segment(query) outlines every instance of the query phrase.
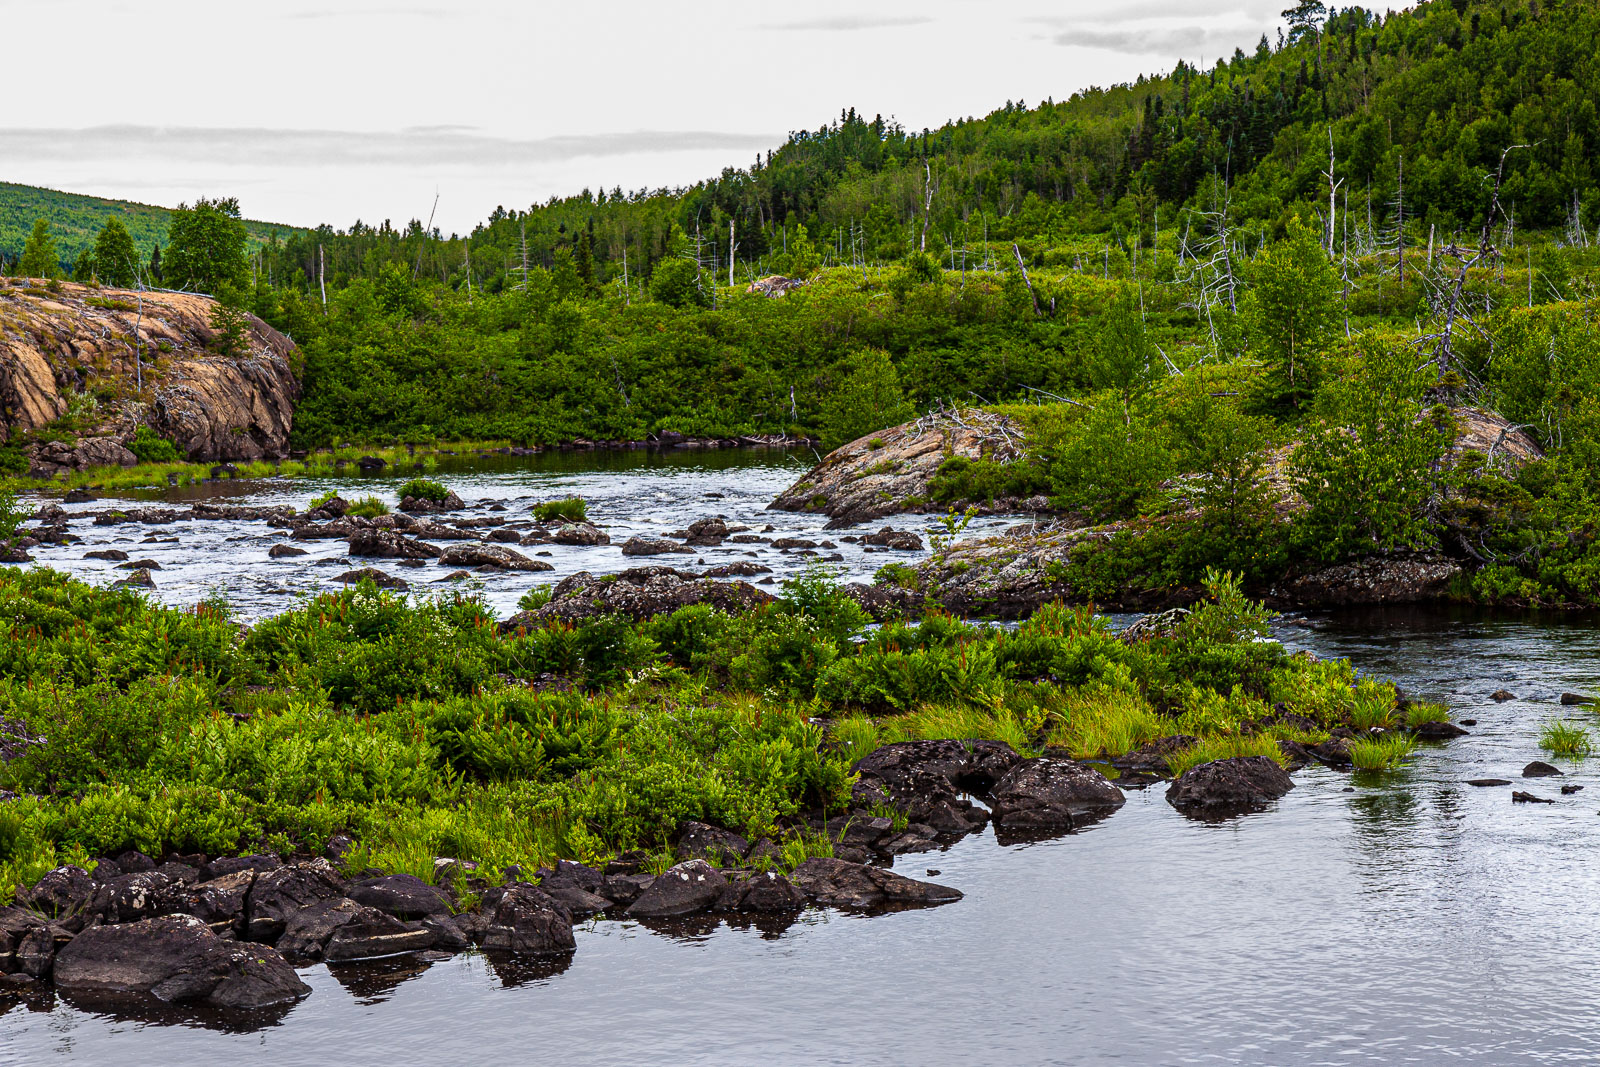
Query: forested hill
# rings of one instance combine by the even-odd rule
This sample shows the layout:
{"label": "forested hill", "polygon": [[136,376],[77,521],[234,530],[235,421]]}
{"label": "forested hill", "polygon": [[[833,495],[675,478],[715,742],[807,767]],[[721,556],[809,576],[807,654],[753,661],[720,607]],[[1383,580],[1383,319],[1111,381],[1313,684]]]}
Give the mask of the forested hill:
{"label": "forested hill", "polygon": [[[131,236],[142,259],[147,259],[156,243],[165,244],[171,219],[171,209],[128,201],[101,198],[24,185],[0,182],[0,260],[11,261],[19,257],[36,220],[42,218],[49,222],[64,269],[69,268],[82,252],[92,247],[107,218],[118,217]],[[266,243],[275,234],[286,238],[295,228],[266,222],[246,221],[248,239],[254,246]]]}

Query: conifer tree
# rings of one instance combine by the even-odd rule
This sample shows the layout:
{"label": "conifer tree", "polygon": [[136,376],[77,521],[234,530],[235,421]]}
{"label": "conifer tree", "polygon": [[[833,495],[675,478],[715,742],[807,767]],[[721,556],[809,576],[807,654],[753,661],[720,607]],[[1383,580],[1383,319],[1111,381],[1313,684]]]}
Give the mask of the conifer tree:
{"label": "conifer tree", "polygon": [[74,282],[83,283],[89,283],[95,279],[95,267],[93,255],[89,248],[84,248],[79,254],[74,263],[71,277]]}
{"label": "conifer tree", "polygon": [[52,279],[61,276],[61,266],[54,238],[47,220],[38,218],[26,243],[17,271],[22,277]]}
{"label": "conifer tree", "polygon": [[101,282],[106,285],[118,287],[129,287],[137,281],[137,252],[132,239],[123,223],[114,215],[106,220],[96,239],[93,256],[94,268]]}

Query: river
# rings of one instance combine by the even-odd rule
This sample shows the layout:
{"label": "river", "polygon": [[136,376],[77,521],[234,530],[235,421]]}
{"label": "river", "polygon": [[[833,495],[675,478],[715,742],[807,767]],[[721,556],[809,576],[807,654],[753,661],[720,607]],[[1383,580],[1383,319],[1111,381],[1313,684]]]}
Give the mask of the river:
{"label": "river", "polygon": [[[50,997],[0,1015],[0,1063],[109,1062],[208,1065],[244,1057],[275,1065],[457,1062],[912,1064],[1542,1064],[1595,1062],[1600,1026],[1600,865],[1600,763],[1557,759],[1567,777],[1522,781],[1542,723],[1555,716],[1595,724],[1592,710],[1559,706],[1560,692],[1600,686],[1600,632],[1589,620],[1435,611],[1394,611],[1286,620],[1280,639],[1399,682],[1409,695],[1445,701],[1472,733],[1446,745],[1425,745],[1402,771],[1355,775],[1314,767],[1295,774],[1296,788],[1269,811],[1214,825],[1188,821],[1164,802],[1164,787],[1130,791],[1127,806],[1093,828],[1045,842],[1002,848],[987,830],[943,851],[900,858],[895,869],[962,889],[965,899],[943,907],[867,918],[812,909],[784,929],[712,921],[653,930],[633,921],[596,920],[577,930],[577,954],[563,970],[501,975],[480,955],[304,970],[314,992],[274,1025],[230,1032],[187,1021],[104,1015]],[[705,455],[680,467],[649,460],[624,472],[668,496],[649,511],[644,490],[630,491],[627,523],[664,528],[714,509],[751,522],[769,488],[791,472],[733,473]],[[577,492],[605,502],[608,476],[590,471],[520,471],[528,495]],[[211,573],[243,599],[249,583],[218,562]],[[1513,787],[1554,799],[1551,805],[1513,803]],[[1468,778],[1513,778],[1515,786],[1474,789]],[[820,521],[779,517],[786,532]],[[1499,704],[1489,694],[1504,687],[1517,697]],[[886,556],[849,563],[859,573]]]}

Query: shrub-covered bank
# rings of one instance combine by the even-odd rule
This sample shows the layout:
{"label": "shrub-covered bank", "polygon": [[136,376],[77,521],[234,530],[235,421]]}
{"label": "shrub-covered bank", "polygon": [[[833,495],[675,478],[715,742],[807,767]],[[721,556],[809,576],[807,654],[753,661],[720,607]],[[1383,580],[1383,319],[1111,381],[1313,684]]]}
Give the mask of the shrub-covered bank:
{"label": "shrub-covered bank", "polygon": [[[40,928],[58,948],[95,923],[139,923],[165,913],[196,915],[218,933],[277,944],[292,961],[392,944],[535,944],[517,908],[557,899],[565,916],[629,907],[643,917],[674,884],[700,886],[698,904],[661,904],[663,916],[714,907],[783,911],[807,903],[868,905],[935,903],[955,896],[870,865],[981,828],[990,816],[957,793],[985,793],[1002,833],[1058,832],[1120,806],[1118,787],[1220,761],[1281,782],[1243,789],[1192,784],[1169,798],[1190,812],[1229,812],[1289,788],[1282,769],[1312,760],[1347,766],[1369,738],[1397,739],[1378,762],[1403,759],[1413,732],[1446,736],[1442,709],[1402,702],[1391,685],[1354,678],[1348,665],[1292,655],[1264,638],[1268,615],[1227,576],[1212,575],[1208,603],[1117,635],[1087,609],[1045,608],[1014,632],[938,616],[872,629],[860,608],[819,573],[791,582],[773,604],[733,616],[700,604],[637,622],[614,616],[528,628],[499,623],[469,595],[410,600],[364,586],[318,597],[248,630],[231,621],[225,602],[164,609],[127,590],[93,588],[44,569],[0,573],[0,713],[6,798],[0,805],[0,885],[14,906],[0,911],[5,970],[49,973]],[[386,914],[398,941],[338,942],[360,906]],[[265,896],[267,871],[306,884],[293,907]],[[307,908],[348,904],[311,938]],[[432,908],[392,903],[401,889],[437,902]],[[258,886],[228,905],[226,877]],[[126,936],[190,936],[143,925]],[[434,913],[451,921],[423,936]],[[668,867],[685,877],[655,885]]]}

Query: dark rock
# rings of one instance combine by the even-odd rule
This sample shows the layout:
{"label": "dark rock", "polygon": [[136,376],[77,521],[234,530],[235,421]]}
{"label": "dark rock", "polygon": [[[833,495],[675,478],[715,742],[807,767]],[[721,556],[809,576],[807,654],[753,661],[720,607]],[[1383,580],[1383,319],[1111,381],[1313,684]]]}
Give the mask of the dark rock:
{"label": "dark rock", "polygon": [[549,538],[557,544],[573,546],[591,546],[610,545],[611,537],[590,522],[562,524]]}
{"label": "dark rock", "polygon": [[1585,788],[1583,785],[1571,784],[1561,785],[1560,792],[1564,795],[1571,795],[1583,790]]}
{"label": "dark rock", "polygon": [[374,909],[367,908],[346,897],[322,901],[292,913],[287,919],[276,947],[286,960],[297,965],[307,965],[323,959],[329,942],[337,930],[363,912],[382,915]]}
{"label": "dark rock", "polygon": [[326,521],[344,517],[350,506],[349,502],[340,497],[334,496],[317,507],[309,509],[306,513],[306,518],[320,521]]}
{"label": "dark rock", "polygon": [[1330,740],[1314,745],[1306,746],[1308,752],[1321,762],[1332,767],[1351,767],[1352,761],[1349,750],[1348,739],[1339,737],[1330,737]]}
{"label": "dark rock", "polygon": [[780,538],[772,542],[773,547],[779,549],[814,549],[818,547],[817,543],[809,540],[796,538]]}
{"label": "dark rock", "polygon": [[877,533],[863,536],[860,543],[901,551],[922,551],[925,547],[921,537],[912,532],[895,530],[889,527],[885,527]]}
{"label": "dark rock", "polygon": [[376,909],[361,906],[349,921],[339,926],[326,944],[324,958],[330,962],[369,959],[432,948],[437,940],[437,932],[418,922],[404,922]]}
{"label": "dark rock", "polygon": [[517,530],[509,529],[498,529],[491,532],[488,536],[488,540],[494,543],[505,544],[520,544],[523,536]]}
{"label": "dark rock", "polygon": [[18,939],[14,953],[14,961],[19,971],[33,978],[40,979],[49,977],[53,968],[58,945],[57,928],[52,924],[30,929]]}
{"label": "dark rock", "polygon": [[793,871],[789,878],[813,903],[846,909],[871,909],[889,906],[934,905],[958,900],[963,896],[958,890],[912,879],[875,867],[834,858],[817,858],[808,860]]}
{"label": "dark rock", "polygon": [[246,931],[246,917],[247,901],[257,875],[253,869],[245,869],[184,888],[182,904],[175,909],[197,917],[219,934],[226,932],[241,937]]}
{"label": "dark rock", "polygon": [[409,589],[408,583],[399,577],[390,575],[376,568],[367,567],[342,573],[335,580],[346,585],[359,584],[364,581],[371,581],[377,588],[403,592]]}
{"label": "dark rock", "polygon": [[153,560],[146,559],[120,564],[114,569],[123,570],[136,570],[143,569],[153,571],[158,571],[162,569],[160,563]]}
{"label": "dark rock", "polygon": [[129,556],[126,551],[112,549],[108,550],[90,551],[83,558],[119,562],[128,560]]}
{"label": "dark rock", "polygon": [[246,870],[261,872],[275,870],[284,866],[281,858],[275,854],[268,853],[237,857],[219,857],[208,862],[200,868],[199,876],[202,882],[209,881]]}
{"label": "dark rock", "polygon": [[1490,698],[1498,703],[1501,703],[1515,699],[1514,694],[1504,689],[1495,691]]}
{"label": "dark rock", "polygon": [[1273,591],[1271,600],[1295,605],[1325,607],[1390,603],[1411,603],[1442,599],[1447,596],[1452,583],[1462,573],[1460,564],[1449,558],[1431,555],[1409,556],[1374,555],[1360,560],[1338,564],[1307,576],[1296,579]]}
{"label": "dark rock", "polygon": [[30,908],[48,917],[66,915],[84,910],[95,899],[97,884],[88,872],[77,866],[67,865],[48,871],[31,887],[15,891],[15,900],[18,905]]}
{"label": "dark rock", "polygon": [[55,984],[62,989],[106,993],[148,992],[167,1002],[201,1000],[222,1008],[258,1009],[299,999],[311,990],[275,950],[262,945],[245,946],[218,938],[205,923],[189,915],[172,915],[125,925],[95,927],[78,935],[56,955],[54,971]]}
{"label": "dark rock", "polygon": [[155,589],[156,585],[148,569],[137,569],[125,579],[113,583],[114,587]]}
{"label": "dark rock", "polygon": [[715,547],[721,545],[729,535],[729,530],[725,521],[719,518],[705,518],[697,521],[690,525],[686,533],[686,545],[703,547]]}
{"label": "dark rock", "polygon": [[286,543],[273,544],[268,553],[269,558],[277,559],[303,556],[308,555],[308,551]]}
{"label": "dark rock", "polygon": [[693,549],[679,545],[671,541],[635,536],[626,541],[622,547],[622,555],[627,556],[645,556],[667,554],[693,554]]}
{"label": "dark rock", "polygon": [[679,860],[704,859],[718,866],[736,865],[748,852],[751,842],[735,832],[691,820],[680,827],[676,855]]}
{"label": "dark rock", "polygon": [[663,918],[687,915],[706,910],[714,904],[728,884],[727,877],[703,860],[696,859],[677,864],[655,879],[651,884],[629,908],[627,914],[634,918]]}
{"label": "dark rock", "polygon": [[897,743],[881,747],[858,760],[851,767],[852,772],[890,784],[909,782],[924,775],[931,775],[944,779],[952,788],[984,794],[1022,761],[1021,757],[1004,742],[988,740],[926,740]]}
{"label": "dark rock", "polygon": [[1528,778],[1559,776],[1564,776],[1564,772],[1551,764],[1541,761],[1533,761],[1524,767],[1521,777]]}
{"label": "dark rock", "polygon": [[748,561],[741,561],[735,563],[709,568],[700,575],[705,578],[752,577],[759,575],[772,573],[772,568]]}
{"label": "dark rock", "polygon": [[1554,799],[1541,797],[1524,791],[1513,791],[1512,798],[1513,802],[1522,803],[1555,804]]}
{"label": "dark rock", "polygon": [[992,789],[991,814],[996,826],[1008,830],[1067,829],[1102,819],[1124,804],[1125,796],[1101,774],[1074,761],[1048,757],[1041,757],[1016,764]]}
{"label": "dark rock", "polygon": [[107,900],[101,910],[108,922],[127,923],[184,910],[184,889],[157,870],[124,874],[107,880],[105,886]]}
{"label": "dark rock", "polygon": [[427,883],[413,875],[394,874],[352,883],[347,895],[356,902],[404,919],[420,919],[426,916],[450,912],[452,903],[451,898],[443,889]]}
{"label": "dark rock", "polygon": [[1467,735],[1468,731],[1452,723],[1439,721],[1429,721],[1419,725],[1412,730],[1414,736],[1426,740],[1447,740]]}
{"label": "dark rock", "polygon": [[439,513],[463,510],[468,505],[453,491],[448,491],[444,499],[439,501],[408,496],[404,497],[399,506],[400,510],[405,513]]}
{"label": "dark rock", "polygon": [[1459,724],[1464,727],[1477,726],[1478,720],[1471,718],[1465,718],[1460,720],[1459,719]]}
{"label": "dark rock", "polygon": [[702,603],[732,614],[741,613],[770,602],[772,598],[745,583],[712,581],[664,567],[643,567],[626,570],[616,575],[597,578],[588,572],[580,572],[557,584],[548,603],[533,611],[520,613],[500,625],[502,632],[513,632],[520,627],[537,628],[552,620],[573,622],[605,614],[622,614],[638,620],[672,612],[682,607]]}
{"label": "dark rock", "polygon": [[1262,806],[1281,797],[1295,786],[1289,775],[1272,759],[1262,756],[1252,756],[1223,759],[1193,767],[1173,782],[1166,795],[1168,802],[1185,813],[1226,815],[1245,811]]}
{"label": "dark rock", "polygon": [[719,912],[739,912],[778,913],[803,910],[807,900],[805,893],[783,876],[774,872],[767,871],[753,874],[748,878],[731,882],[716,900],[712,910]]}
{"label": "dark rock", "polygon": [[386,468],[388,464],[386,460],[380,457],[370,456],[362,456],[357,461],[357,465],[360,470],[364,472],[376,472],[381,471]]}
{"label": "dark rock", "polygon": [[438,558],[441,566],[470,567],[491,566],[513,571],[553,571],[552,564],[530,559],[503,546],[473,543],[457,543],[448,546]]}
{"label": "dark rock", "polygon": [[370,527],[354,529],[348,537],[349,555],[366,558],[411,559],[432,559],[441,557],[441,551],[433,545],[408,538],[394,530]]}
{"label": "dark rock", "polygon": [[1496,778],[1481,778],[1468,780],[1466,784],[1476,787],[1490,787],[1511,785],[1511,781],[1506,779]]}
{"label": "dark rock", "polygon": [[1563,705],[1571,706],[1593,704],[1595,701],[1593,697],[1571,692],[1565,692],[1561,694],[1560,703]]}
{"label": "dark rock", "polygon": [[247,914],[246,935],[253,941],[272,942],[281,934],[288,919],[301,909],[326,900],[335,900],[346,896],[346,885],[328,861],[321,858],[257,874],[247,898]]}
{"label": "dark rock", "polygon": [[571,913],[538,887],[520,883],[485,897],[486,906],[493,899],[493,916],[484,934],[482,945],[485,951],[528,956],[539,956],[569,953],[575,950]]}
{"label": "dark rock", "polygon": [[606,875],[604,886],[598,893],[614,904],[625,907],[635,902],[655,880],[655,876],[645,873],[619,873]]}

